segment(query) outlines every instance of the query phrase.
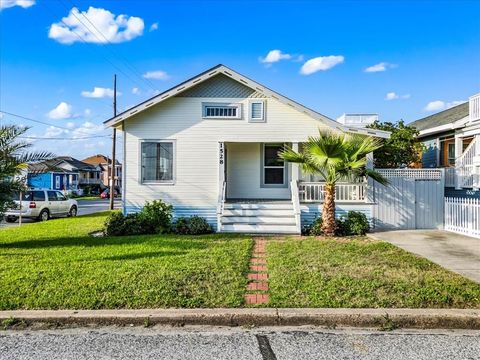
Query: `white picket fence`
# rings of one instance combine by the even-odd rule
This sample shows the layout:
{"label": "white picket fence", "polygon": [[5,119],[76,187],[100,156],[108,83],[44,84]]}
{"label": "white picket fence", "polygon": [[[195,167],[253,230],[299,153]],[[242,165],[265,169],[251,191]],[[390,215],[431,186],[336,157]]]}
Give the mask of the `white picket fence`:
{"label": "white picket fence", "polygon": [[445,230],[455,232],[474,237],[480,238],[480,199],[464,198],[453,198],[445,197],[445,208],[444,226]]}

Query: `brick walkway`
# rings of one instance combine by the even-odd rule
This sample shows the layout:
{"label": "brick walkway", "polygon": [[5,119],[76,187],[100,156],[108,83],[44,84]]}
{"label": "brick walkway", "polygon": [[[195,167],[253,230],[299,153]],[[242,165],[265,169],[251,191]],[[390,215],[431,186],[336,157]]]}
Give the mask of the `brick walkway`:
{"label": "brick walkway", "polygon": [[266,260],[266,239],[262,237],[254,239],[254,247],[250,264],[250,272],[248,275],[249,282],[247,286],[247,292],[245,296],[245,301],[247,305],[264,304],[269,302],[268,288],[268,276]]}

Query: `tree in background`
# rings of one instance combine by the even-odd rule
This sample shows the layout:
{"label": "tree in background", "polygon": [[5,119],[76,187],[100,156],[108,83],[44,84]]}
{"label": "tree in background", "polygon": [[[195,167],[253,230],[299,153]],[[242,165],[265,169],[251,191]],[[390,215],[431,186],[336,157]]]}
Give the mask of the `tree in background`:
{"label": "tree in background", "polygon": [[4,125],[0,127],[0,217],[2,217],[8,207],[12,205],[12,198],[15,193],[26,190],[26,180],[28,163],[41,161],[50,159],[53,155],[48,152],[28,152],[27,149],[32,145],[25,141],[21,140],[21,136],[30,128],[25,127],[21,127],[14,125]]}
{"label": "tree in background", "polygon": [[403,120],[394,123],[390,122],[385,122],[381,123],[377,121],[367,127],[391,132],[391,137],[388,139],[382,139],[382,147],[374,152],[374,160],[376,168],[395,168],[412,166],[421,162],[421,155],[423,148],[423,144],[418,141],[417,137],[419,133],[415,128],[404,124]]}
{"label": "tree in background", "polygon": [[366,177],[370,177],[380,183],[385,185],[389,182],[380,174],[372,169],[366,169],[367,160],[365,156],[381,147],[380,139],[376,138],[357,134],[335,133],[327,131],[320,131],[318,137],[309,137],[308,141],[302,144],[301,152],[297,152],[287,145],[278,155],[286,161],[300,164],[303,172],[307,174],[321,175],[325,180],[325,189],[322,213],[322,232],[327,236],[334,236],[336,228],[335,215],[335,188],[338,181],[344,180],[355,181]]}

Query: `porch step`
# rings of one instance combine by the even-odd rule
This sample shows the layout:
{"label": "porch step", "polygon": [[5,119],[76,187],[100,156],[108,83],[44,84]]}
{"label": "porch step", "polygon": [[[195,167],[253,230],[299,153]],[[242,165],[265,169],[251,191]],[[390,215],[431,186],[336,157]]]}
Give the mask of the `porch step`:
{"label": "porch step", "polygon": [[228,210],[232,209],[249,210],[259,210],[264,209],[269,210],[274,209],[281,210],[279,209],[286,210],[290,210],[294,209],[292,203],[277,203],[273,202],[271,203],[257,203],[253,204],[247,203],[225,203],[224,205],[224,209],[228,209]]}
{"label": "porch step", "polygon": [[293,208],[284,209],[282,208],[275,208],[271,209],[224,209],[223,216],[275,216],[273,217],[291,216],[292,214]]}
{"label": "porch step", "polygon": [[292,214],[291,216],[284,216],[280,217],[270,216],[234,216],[222,217],[222,224],[236,224],[234,223],[241,224],[239,223],[256,224],[289,225],[296,225],[295,218]]}
{"label": "porch step", "polygon": [[292,201],[277,201],[267,202],[263,201],[255,202],[251,202],[233,202],[225,203],[221,219],[221,232],[257,233],[286,234],[297,234],[298,232]]}
{"label": "porch step", "polygon": [[230,232],[251,233],[274,234],[296,234],[298,233],[296,225],[290,225],[268,224],[246,224],[237,223],[233,224],[222,224],[221,232]]}

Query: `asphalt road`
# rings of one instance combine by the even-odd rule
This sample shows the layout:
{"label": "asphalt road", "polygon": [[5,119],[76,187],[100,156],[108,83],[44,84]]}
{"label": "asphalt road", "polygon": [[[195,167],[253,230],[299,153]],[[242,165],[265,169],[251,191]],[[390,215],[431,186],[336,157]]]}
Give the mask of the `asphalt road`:
{"label": "asphalt road", "polygon": [[420,360],[427,359],[480,359],[480,331],[401,331],[385,332],[361,330],[324,330],[300,327],[293,329],[265,328],[259,329],[190,327],[186,328],[131,328],[78,329],[30,331],[0,331],[0,359],[10,360],[21,359],[49,360],[90,359],[170,359],[174,360],[201,359],[257,359],[261,360],[290,359],[393,359],[397,360],[410,359]]}
{"label": "asphalt road", "polygon": [[[78,204],[78,215],[85,215],[107,210],[109,209],[109,199],[98,199],[94,200],[77,200]],[[18,221],[15,223],[6,223],[3,219],[0,223],[0,227],[7,227],[18,226]],[[121,199],[116,199],[114,204],[116,209],[121,209]],[[22,219],[22,223],[32,223],[36,220],[28,219]],[[55,219],[51,219],[50,221],[55,221]]]}

